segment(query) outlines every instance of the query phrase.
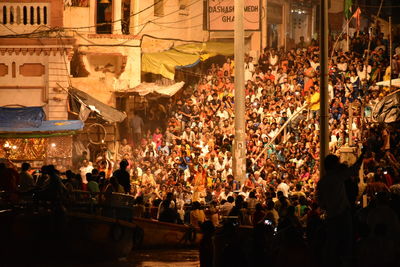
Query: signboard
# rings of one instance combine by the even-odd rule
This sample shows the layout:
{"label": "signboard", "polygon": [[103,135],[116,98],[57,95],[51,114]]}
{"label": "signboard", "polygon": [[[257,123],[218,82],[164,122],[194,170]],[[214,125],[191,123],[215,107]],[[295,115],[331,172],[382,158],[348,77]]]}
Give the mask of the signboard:
{"label": "signboard", "polygon": [[[208,25],[210,31],[234,31],[234,0],[208,0],[208,11],[207,9],[208,17]],[[256,31],[260,30],[260,19],[262,10],[261,1],[259,0],[244,0],[244,29]]]}

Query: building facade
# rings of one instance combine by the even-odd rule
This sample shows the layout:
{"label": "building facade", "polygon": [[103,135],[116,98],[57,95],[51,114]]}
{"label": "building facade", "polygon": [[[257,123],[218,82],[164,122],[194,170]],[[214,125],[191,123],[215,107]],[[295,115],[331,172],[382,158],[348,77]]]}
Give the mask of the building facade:
{"label": "building facade", "polygon": [[[1,55],[0,66],[0,106],[14,105],[27,106],[43,106],[49,120],[64,120],[68,118],[67,107],[67,92],[61,89],[68,87],[69,62],[71,58],[75,41],[73,38],[58,38],[58,36],[46,31],[51,27],[62,27],[63,5],[58,0],[30,1],[19,1],[11,0],[0,2],[0,16],[2,27],[0,27],[0,51]],[[36,34],[28,34],[35,31],[39,32]]]}

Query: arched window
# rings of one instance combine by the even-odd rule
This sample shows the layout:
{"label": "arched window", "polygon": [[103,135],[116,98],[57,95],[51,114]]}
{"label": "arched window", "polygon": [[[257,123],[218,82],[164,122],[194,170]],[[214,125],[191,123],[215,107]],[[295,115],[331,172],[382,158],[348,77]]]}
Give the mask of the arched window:
{"label": "arched window", "polygon": [[12,62],[12,78],[16,78],[16,63],[14,62]]}
{"label": "arched window", "polygon": [[34,8],[32,5],[30,8],[30,24],[33,25],[34,23]]}
{"label": "arched window", "polygon": [[7,24],[7,10],[6,6],[3,6],[3,24]]}
{"label": "arched window", "polygon": [[47,7],[44,7],[43,10],[43,24],[47,24]]}
{"label": "arched window", "polygon": [[41,24],[41,20],[40,7],[37,7],[37,24],[40,25]]}
{"label": "arched window", "polygon": [[10,10],[10,22],[8,23],[13,24],[14,24],[15,17],[14,16],[14,7],[11,7]]}
{"label": "arched window", "polygon": [[28,14],[27,12],[27,8],[25,5],[23,8],[23,23],[25,26],[28,22],[28,17],[27,19]]}

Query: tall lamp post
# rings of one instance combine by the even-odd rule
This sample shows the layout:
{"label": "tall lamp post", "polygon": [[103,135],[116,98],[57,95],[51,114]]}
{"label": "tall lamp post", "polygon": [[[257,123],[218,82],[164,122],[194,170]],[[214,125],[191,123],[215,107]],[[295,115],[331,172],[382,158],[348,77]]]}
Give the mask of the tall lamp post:
{"label": "tall lamp post", "polygon": [[322,176],[325,170],[324,167],[324,161],[325,157],[329,154],[329,146],[328,148],[329,140],[328,138],[329,134],[328,123],[329,117],[328,94],[328,28],[328,0],[320,0],[320,42],[319,46],[320,50],[320,111],[320,175]]}
{"label": "tall lamp post", "polygon": [[246,161],[245,124],[245,111],[244,68],[244,0],[235,0],[234,5],[234,14],[235,18],[234,23],[234,49],[235,71],[235,90],[234,97],[235,101],[234,105],[235,119],[235,130],[233,168],[233,172],[235,179],[243,183],[245,179],[246,169]]}

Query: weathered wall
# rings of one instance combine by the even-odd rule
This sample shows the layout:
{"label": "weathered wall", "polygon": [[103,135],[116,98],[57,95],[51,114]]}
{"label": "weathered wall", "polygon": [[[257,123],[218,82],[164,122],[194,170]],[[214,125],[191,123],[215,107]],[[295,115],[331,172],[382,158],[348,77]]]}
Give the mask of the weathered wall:
{"label": "weathered wall", "polygon": [[[6,1],[0,1],[0,24],[4,24],[6,27],[0,27],[0,35],[12,34],[29,33],[33,31],[43,31],[48,29],[51,27],[63,27],[63,16],[64,6],[62,0],[8,0]],[[24,16],[24,9],[26,9],[26,16]],[[11,14],[13,14],[13,21],[11,21]]]}
{"label": "weathered wall", "polygon": [[69,63],[70,53],[72,51],[71,40],[65,40],[65,46],[61,46],[56,39],[44,39],[38,40],[32,39],[16,38],[4,39],[0,39],[0,48],[1,54],[0,63],[5,71],[0,74],[0,106],[9,105],[38,106],[44,106],[48,119],[67,119],[67,94],[58,85],[67,88],[68,84]]}

